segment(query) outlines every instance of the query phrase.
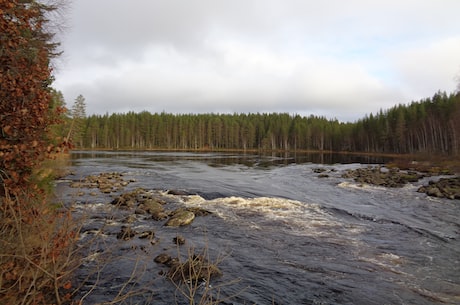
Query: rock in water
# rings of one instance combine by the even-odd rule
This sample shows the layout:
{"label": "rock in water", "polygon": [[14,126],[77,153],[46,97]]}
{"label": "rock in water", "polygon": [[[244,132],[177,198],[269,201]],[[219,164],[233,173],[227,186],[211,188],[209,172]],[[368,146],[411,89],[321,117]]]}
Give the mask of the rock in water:
{"label": "rock in water", "polygon": [[194,221],[195,215],[194,213],[186,210],[180,210],[176,212],[175,212],[171,217],[165,224],[165,226],[174,227],[176,227],[188,225]]}
{"label": "rock in water", "polygon": [[172,258],[169,254],[163,253],[155,257],[154,260],[156,263],[165,264],[172,260]]}
{"label": "rock in water", "polygon": [[167,218],[167,216],[165,212],[164,211],[163,202],[160,201],[155,199],[148,199],[143,202],[143,203],[139,205],[139,210],[143,210],[148,213],[151,214],[153,219],[156,220],[162,220]]}
{"label": "rock in water", "polygon": [[181,263],[173,264],[168,272],[168,276],[172,281],[177,282],[184,280],[193,282],[202,281],[202,280],[207,281],[215,277],[223,275],[221,271],[217,266],[217,265],[210,262],[202,255],[195,255],[188,259],[185,263]]}
{"label": "rock in water", "polygon": [[137,233],[136,231],[131,229],[131,227],[122,226],[121,230],[117,235],[117,239],[129,240],[130,239],[134,237]]}
{"label": "rock in water", "polygon": [[155,232],[153,231],[143,231],[145,232],[141,232],[138,237],[140,239],[151,239],[155,236]]}
{"label": "rock in water", "polygon": [[460,176],[450,178],[443,178],[439,179],[436,183],[435,181],[430,181],[428,185],[420,187],[417,192],[425,193],[430,196],[441,198],[456,199],[460,199]]}
{"label": "rock in water", "polygon": [[180,235],[177,236],[173,238],[173,242],[178,245],[181,245],[185,244],[186,241],[184,237]]}
{"label": "rock in water", "polygon": [[164,211],[164,208],[162,203],[156,200],[152,199],[149,199],[144,202],[143,202],[142,206],[144,210],[153,215]]}

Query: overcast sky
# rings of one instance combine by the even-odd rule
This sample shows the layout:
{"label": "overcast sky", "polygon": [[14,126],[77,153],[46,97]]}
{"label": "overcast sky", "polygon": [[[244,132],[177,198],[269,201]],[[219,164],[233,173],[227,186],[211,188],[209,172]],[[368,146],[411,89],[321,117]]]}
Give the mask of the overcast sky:
{"label": "overcast sky", "polygon": [[87,114],[138,111],[184,113],[286,112],[304,115],[320,115],[345,121],[353,121],[371,112],[431,96],[438,90],[454,92],[460,72],[460,0],[326,0],[322,1],[294,0],[74,0],[67,12],[67,29],[62,38],[64,54],[57,68],[55,87],[63,92],[69,107],[80,93],[86,98]]}

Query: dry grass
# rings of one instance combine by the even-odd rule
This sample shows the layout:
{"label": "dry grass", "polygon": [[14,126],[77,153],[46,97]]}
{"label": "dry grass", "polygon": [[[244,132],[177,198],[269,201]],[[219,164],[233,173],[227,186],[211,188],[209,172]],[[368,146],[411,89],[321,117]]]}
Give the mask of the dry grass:
{"label": "dry grass", "polygon": [[459,158],[440,156],[434,156],[419,155],[415,156],[401,156],[395,159],[391,162],[386,165],[392,167],[397,167],[401,169],[405,170],[409,169],[432,174],[451,174],[460,173],[460,160]]}
{"label": "dry grass", "polygon": [[11,198],[5,190],[5,195],[0,198],[0,290],[0,304],[62,304],[69,303],[72,295],[72,289],[71,274],[78,264],[73,251],[76,238],[75,229],[69,213],[58,211],[49,207],[39,195],[24,193]]}
{"label": "dry grass", "polygon": [[222,275],[218,265],[222,263],[226,256],[219,256],[213,262],[210,258],[207,245],[202,251],[196,252],[195,248],[191,247],[187,248],[185,261],[181,259],[180,251],[178,246],[178,260],[171,268],[168,274],[168,277],[176,288],[176,305],[180,298],[185,299],[191,305],[215,305],[227,302],[236,297],[241,291],[238,294],[224,297],[221,295],[221,291],[227,287],[238,283],[241,279],[237,279],[217,285],[210,284],[213,279]]}
{"label": "dry grass", "polygon": [[52,193],[52,184],[53,178],[60,174],[60,170],[65,167],[68,161],[68,154],[59,154],[48,160],[35,170],[31,178],[30,188],[19,193],[13,194],[0,183],[0,304],[69,304],[73,294],[72,273],[78,265],[78,260],[74,251],[78,229],[73,221],[69,212],[51,205],[49,201]]}

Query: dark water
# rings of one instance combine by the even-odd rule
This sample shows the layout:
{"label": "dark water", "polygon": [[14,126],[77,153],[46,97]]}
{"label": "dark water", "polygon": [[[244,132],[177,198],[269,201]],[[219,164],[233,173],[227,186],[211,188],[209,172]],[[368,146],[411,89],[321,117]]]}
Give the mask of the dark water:
{"label": "dark water", "polygon": [[[388,160],[332,155],[263,155],[130,152],[78,152],[73,154],[72,175],[65,179],[77,180],[87,175],[115,171],[137,180],[126,187],[125,191],[140,187],[150,190],[174,206],[198,206],[214,212],[211,216],[197,217],[190,227],[169,228],[142,215],[131,216],[131,226],[138,231],[154,229],[159,242],[153,246],[144,240],[119,241],[115,237],[124,221],[133,212],[116,210],[108,203],[113,198],[109,195],[90,196],[88,189],[83,196],[75,196],[64,179],[58,187],[65,201],[73,206],[76,216],[84,215],[81,244],[85,249],[84,267],[79,270],[78,279],[83,286],[79,295],[85,305],[115,301],[124,304],[189,304],[174,285],[158,273],[167,269],[152,260],[158,253],[167,252],[176,256],[190,248],[200,251],[207,247],[211,260],[218,261],[224,276],[212,281],[212,296],[226,300],[221,304],[460,304],[460,202],[431,198],[416,192],[419,185],[427,183],[428,179],[396,189],[357,185],[351,180],[340,177],[345,170],[383,162]],[[181,189],[197,195],[183,196],[167,195],[164,190]],[[186,245],[177,248],[171,241],[178,233],[186,238]],[[312,170],[319,167],[325,168],[329,178],[320,178]]]}

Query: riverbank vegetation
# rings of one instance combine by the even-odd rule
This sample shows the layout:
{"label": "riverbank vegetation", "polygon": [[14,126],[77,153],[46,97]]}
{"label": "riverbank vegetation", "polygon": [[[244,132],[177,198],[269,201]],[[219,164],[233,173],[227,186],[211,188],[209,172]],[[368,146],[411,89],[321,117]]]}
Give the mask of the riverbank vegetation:
{"label": "riverbank vegetation", "polygon": [[64,110],[58,96],[51,86],[53,78],[50,61],[58,55],[58,44],[54,39],[54,33],[49,25],[50,17],[60,8],[52,2],[32,1],[10,1],[0,0],[0,39],[1,43],[0,60],[0,220],[0,304],[63,304],[71,298],[71,286],[70,275],[76,261],[72,251],[72,244],[75,240],[75,229],[68,213],[52,204],[52,181],[57,175],[58,162],[65,162],[66,156],[64,152],[66,145],[56,132],[56,127],[61,121]]}
{"label": "riverbank vegetation", "polygon": [[284,113],[230,114],[179,114],[142,112],[138,113],[131,112],[119,114],[92,115],[85,118],[75,142],[80,148],[95,149],[148,149],[217,150],[228,149],[251,150],[307,150],[397,154],[433,154],[455,156],[460,152],[460,94],[437,92],[435,96],[405,105],[399,105],[387,110],[381,110],[375,114],[370,114],[354,122],[341,122],[317,116],[303,116]]}

